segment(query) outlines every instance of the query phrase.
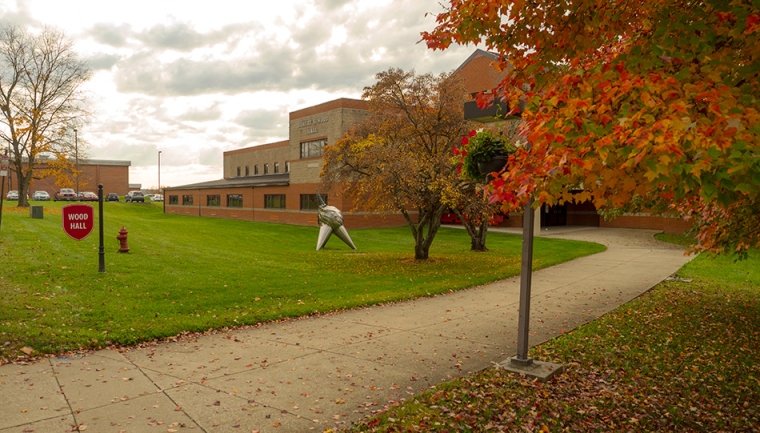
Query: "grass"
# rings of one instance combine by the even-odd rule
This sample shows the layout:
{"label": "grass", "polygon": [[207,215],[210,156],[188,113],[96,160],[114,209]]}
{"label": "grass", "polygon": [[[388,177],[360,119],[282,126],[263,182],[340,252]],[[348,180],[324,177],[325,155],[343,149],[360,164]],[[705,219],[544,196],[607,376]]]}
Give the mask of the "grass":
{"label": "grass", "polygon": [[[46,202],[44,219],[29,219],[29,211],[5,205],[0,236],[0,291],[0,361],[7,361],[33,349],[35,354],[104,347],[111,344],[125,345],[190,332],[242,325],[432,295],[476,285],[519,274],[520,263],[520,237],[491,233],[488,253],[469,252],[469,238],[463,230],[441,229],[434,243],[430,260],[420,263],[414,261],[412,239],[407,228],[355,230],[348,227],[359,251],[352,251],[337,239],[331,239],[323,251],[315,252],[317,228],[162,214],[161,204],[105,203],[105,227],[106,273],[98,273],[98,227],[83,241],[70,240],[61,227],[61,203]],[[539,238],[535,243],[535,267],[543,267],[603,250],[602,245]],[[119,255],[116,236],[123,225],[128,230],[130,253]]]}
{"label": "grass", "polygon": [[736,262],[733,257],[701,255],[683,267],[678,274],[682,279],[663,282],[644,295],[595,321],[532,349],[531,357],[564,363],[568,370],[545,384],[496,369],[490,369],[441,385],[355,427],[354,431],[390,432],[569,431],[625,431],[648,432],[671,431],[755,431],[760,423],[760,251],[752,250],[747,260]]}

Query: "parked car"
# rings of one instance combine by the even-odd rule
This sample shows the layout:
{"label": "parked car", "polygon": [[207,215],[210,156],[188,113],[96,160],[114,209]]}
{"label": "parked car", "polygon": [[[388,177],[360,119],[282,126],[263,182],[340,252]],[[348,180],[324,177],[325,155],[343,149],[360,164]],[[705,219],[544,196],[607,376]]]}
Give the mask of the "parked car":
{"label": "parked car", "polygon": [[126,194],[125,198],[125,202],[143,202],[145,201],[143,193],[140,191],[131,191]]}
{"label": "parked car", "polygon": [[32,197],[33,200],[45,201],[50,200],[50,196],[48,192],[44,191],[40,190],[42,191],[35,191]]}
{"label": "parked car", "polygon": [[118,202],[119,201],[119,197],[118,194],[114,193],[108,193],[106,199],[106,201],[114,201]]}
{"label": "parked car", "polygon": [[154,194],[151,199],[153,201],[159,202],[163,202],[164,200],[164,196],[161,194]]}
{"label": "parked car", "polygon": [[8,200],[18,200],[19,198],[19,194],[17,190],[11,190],[7,193],[6,198]]}
{"label": "parked car", "polygon": [[87,191],[80,193],[80,200],[85,201],[98,201],[98,195],[93,192]]}
{"label": "parked car", "polygon": [[73,189],[69,188],[63,188],[54,194],[54,201],[72,201],[77,199],[77,194]]}

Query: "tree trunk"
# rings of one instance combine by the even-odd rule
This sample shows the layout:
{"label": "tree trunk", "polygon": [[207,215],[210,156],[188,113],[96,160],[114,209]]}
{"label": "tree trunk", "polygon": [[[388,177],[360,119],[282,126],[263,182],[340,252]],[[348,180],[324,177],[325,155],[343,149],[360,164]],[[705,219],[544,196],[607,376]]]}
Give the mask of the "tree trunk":
{"label": "tree trunk", "polygon": [[483,252],[488,251],[486,244],[486,240],[488,225],[488,221],[483,221],[477,228],[474,232],[474,235],[471,235],[471,251],[476,251]]}
{"label": "tree trunk", "polygon": [[416,243],[415,248],[415,260],[427,260],[429,257],[429,245],[427,245],[423,242],[424,243]]}
{"label": "tree trunk", "polygon": [[488,221],[481,222],[478,226],[472,219],[465,218],[463,214],[455,210],[455,212],[461,221],[471,239],[471,251],[477,251],[481,252],[488,251],[486,244],[486,238],[488,225]]}
{"label": "tree trunk", "polygon": [[17,186],[19,197],[17,204],[17,207],[29,207],[29,203],[27,198],[29,186],[29,182],[31,178],[31,172],[26,175],[23,172],[21,163],[16,168]]}
{"label": "tree trunk", "polygon": [[427,260],[429,257],[429,250],[440,226],[440,219],[444,209],[443,205],[439,205],[432,210],[428,210],[418,209],[418,218],[417,223],[414,223],[408,213],[401,209],[401,211],[407,221],[415,240],[415,260]]}

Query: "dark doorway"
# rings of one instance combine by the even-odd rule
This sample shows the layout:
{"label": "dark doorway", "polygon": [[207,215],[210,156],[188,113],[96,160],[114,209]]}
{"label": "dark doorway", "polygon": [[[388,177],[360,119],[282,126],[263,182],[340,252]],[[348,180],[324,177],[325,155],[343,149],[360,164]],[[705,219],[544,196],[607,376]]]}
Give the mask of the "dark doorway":
{"label": "dark doorway", "polygon": [[568,203],[561,205],[548,206],[544,205],[541,210],[541,227],[572,226],[585,226],[598,227],[600,222],[600,217],[593,203],[588,201],[581,203]]}
{"label": "dark doorway", "polygon": [[541,211],[541,227],[546,227],[563,226],[567,225],[567,213],[568,207],[567,203],[562,205],[557,205],[551,206],[543,205]]}

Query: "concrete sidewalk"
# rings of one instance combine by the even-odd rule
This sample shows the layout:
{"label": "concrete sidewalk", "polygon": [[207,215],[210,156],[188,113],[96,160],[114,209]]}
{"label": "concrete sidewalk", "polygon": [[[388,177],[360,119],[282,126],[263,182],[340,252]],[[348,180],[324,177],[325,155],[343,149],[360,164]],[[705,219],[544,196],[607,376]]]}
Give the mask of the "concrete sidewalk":
{"label": "concrete sidewalk", "polygon": [[[121,351],[103,350],[80,356],[43,359],[30,365],[7,365],[0,367],[0,433],[85,431],[92,432],[304,432],[342,426],[437,383],[503,361],[516,352],[519,277],[447,295],[413,301],[255,327]],[[654,231],[588,228],[572,228],[542,233],[542,236],[595,241],[607,245],[607,251],[533,273],[530,343],[535,345],[595,318],[641,294],[676,271],[689,260],[679,248],[653,240]]]}

